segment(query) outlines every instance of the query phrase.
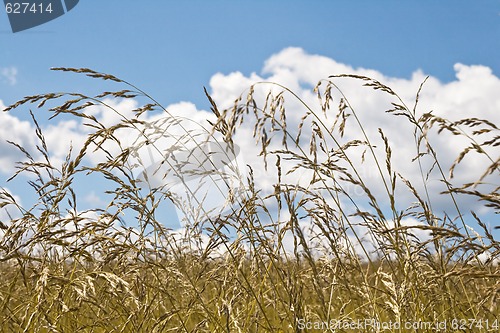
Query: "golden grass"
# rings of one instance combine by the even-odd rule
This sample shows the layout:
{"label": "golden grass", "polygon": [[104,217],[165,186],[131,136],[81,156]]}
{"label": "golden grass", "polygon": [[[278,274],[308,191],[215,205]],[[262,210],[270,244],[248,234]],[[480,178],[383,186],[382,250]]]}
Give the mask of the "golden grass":
{"label": "golden grass", "polygon": [[[256,91],[269,82],[256,84],[229,109],[219,110],[215,101],[206,93],[216,119],[207,135],[231,146],[241,124],[251,123],[268,173],[275,175],[272,190],[259,188],[251,167],[240,185],[243,190],[227,199],[228,210],[215,216],[205,211],[201,202],[185,203],[164,187],[142,190],[132,172],[133,147],[124,147],[119,137],[123,130],[134,131],[143,139],[138,145],[151,147],[166,155],[151,138],[166,126],[184,126],[146,92],[113,76],[86,69],[57,68],[125,85],[126,89],[90,96],[78,93],[51,93],[28,97],[7,108],[5,112],[35,102],[40,109],[54,102],[53,117],[64,115],[81,119],[91,131],[79,152],[69,152],[62,166],[54,166],[41,129],[33,115],[38,141],[38,152],[30,152],[13,142],[26,156],[13,177],[30,173],[30,183],[39,199],[32,208],[21,207],[7,191],[0,192],[0,206],[9,209],[13,217],[1,223],[0,258],[0,326],[4,332],[321,332],[379,332],[381,327],[370,326],[354,329],[334,327],[333,323],[372,320],[382,323],[444,323],[448,326],[424,330],[391,328],[386,332],[459,331],[498,332],[500,277],[498,262],[500,244],[476,213],[471,214],[481,232],[471,232],[457,199],[462,196],[473,196],[498,213],[500,209],[499,186],[482,187],[486,178],[498,179],[500,165],[497,148],[500,143],[497,126],[487,120],[472,118],[453,122],[417,110],[420,89],[413,107],[408,107],[391,88],[366,76],[334,75],[316,86],[319,108],[308,105],[288,88],[271,83],[272,92],[260,99]],[[421,166],[422,184],[413,183],[392,163],[398,147],[391,147],[391,134],[379,129],[377,140],[383,144],[377,148],[351,103],[335,82],[339,79],[354,79],[393,98],[391,115],[412,126],[416,152],[414,162]],[[106,208],[82,212],[77,209],[78,191],[73,181],[89,174],[102,177],[112,198]],[[118,123],[107,127],[85,110],[99,104],[111,112],[120,113],[105,101],[109,98],[148,100],[134,111],[134,118],[121,117]],[[447,171],[442,167],[430,135],[447,133],[467,138],[470,142]],[[183,234],[175,234],[165,227],[157,210],[164,200],[171,200],[181,210],[199,213]],[[453,185],[454,173],[467,155],[476,152],[490,161],[475,183]],[[445,186],[444,194],[455,207],[453,212],[434,212],[426,176],[436,171]],[[299,126],[293,129],[287,121],[286,97],[302,104],[304,111]],[[371,186],[359,163],[372,163],[384,194]],[[148,123],[141,115],[157,111],[165,112],[165,122]],[[415,203],[402,208],[397,193],[402,189],[412,194]],[[98,150],[106,157],[96,165],[87,164],[86,156]],[[195,134],[186,128],[184,140],[178,143],[185,148]],[[122,216],[133,217],[138,227],[127,228]],[[417,225],[405,225],[404,220],[410,217],[421,222]],[[201,174],[213,180],[214,170],[201,170]],[[294,181],[296,173],[310,177],[305,181]],[[420,230],[429,234],[425,240],[415,236]],[[353,127],[359,135],[353,139],[347,134]],[[363,240],[368,236],[372,248]]]}

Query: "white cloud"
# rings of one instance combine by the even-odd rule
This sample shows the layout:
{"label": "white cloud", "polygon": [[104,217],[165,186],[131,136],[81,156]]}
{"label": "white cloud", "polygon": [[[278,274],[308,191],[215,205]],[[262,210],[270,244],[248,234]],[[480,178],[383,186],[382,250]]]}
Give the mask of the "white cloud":
{"label": "white cloud", "polygon": [[0,210],[0,240],[4,235],[4,229],[10,226],[12,219],[19,218],[22,214],[17,205],[22,206],[22,202],[20,197],[12,193],[9,189],[4,187],[0,187],[0,203],[2,204]]}
{"label": "white cloud", "polygon": [[[211,80],[212,94],[218,103],[228,106],[251,82],[264,81],[276,82],[290,88],[318,113],[319,111],[317,99],[311,88],[320,80],[334,74],[353,74],[369,76],[386,84],[399,94],[405,103],[412,108],[417,90],[426,76],[418,69],[409,79],[389,77],[375,70],[355,68],[326,57],[309,54],[299,48],[287,48],[267,59],[263,72],[267,76],[261,77],[255,74],[245,77],[241,73],[217,74]],[[434,114],[454,120],[469,117],[485,118],[496,124],[500,124],[500,114],[498,110],[500,106],[500,81],[487,67],[458,64],[454,67],[457,74],[457,80],[444,84],[434,77],[430,77],[424,86],[420,99],[417,117],[423,113],[433,110]],[[415,184],[421,183],[419,165],[411,162],[416,153],[412,125],[402,117],[397,117],[383,112],[391,107],[390,102],[400,102],[386,94],[362,86],[362,82],[351,79],[334,79],[346,95],[357,114],[370,141],[377,146],[377,155],[382,169],[386,174],[383,144],[377,129],[382,129],[388,138],[393,150],[393,166]],[[445,134],[431,137],[446,174],[451,163],[465,146],[468,140],[458,137]],[[485,165],[485,159],[471,154],[471,158],[467,158],[461,167],[462,172],[456,174],[456,180],[463,182],[477,179],[481,171],[480,167]],[[376,166],[372,163],[355,166],[368,176],[365,180],[371,189],[380,189],[374,193],[380,198],[384,193]],[[288,129],[296,128],[300,119],[306,110],[291,96],[287,96],[288,101],[287,114]],[[261,150],[248,137],[253,125],[250,120],[250,124],[244,124],[240,140],[247,157]],[[351,130],[346,130],[346,139],[363,138],[359,128],[352,117],[349,117]],[[444,189],[437,173],[433,173],[429,183],[431,196]],[[337,106],[333,105],[328,119],[321,119],[330,125],[333,121]],[[263,91],[258,94],[262,97],[269,86],[261,87]],[[430,166],[431,160],[427,157],[424,165]],[[256,101],[264,106],[264,97]],[[494,158],[499,154],[494,151],[490,151]],[[308,143],[305,139],[303,147],[307,149]],[[404,199],[403,193],[399,193],[399,199]],[[339,103],[337,98],[332,104]]]}
{"label": "white cloud", "polygon": [[493,257],[492,253],[488,251],[485,251],[478,255],[476,260],[479,262],[484,263],[490,262],[495,266],[500,265],[500,258],[499,260],[498,255],[495,257]]}
{"label": "white cloud", "polygon": [[73,154],[78,153],[87,137],[87,134],[81,124],[75,120],[64,120],[53,124],[49,124],[43,128],[43,134],[51,155],[51,162],[55,165],[61,165],[69,151],[71,146],[74,152]]}
{"label": "white cloud", "polygon": [[[291,89],[318,114],[321,121],[330,126],[334,123],[339,94],[335,92],[330,112],[326,117],[322,115],[316,94],[312,90],[318,81],[334,74],[352,74],[369,76],[391,87],[411,109],[418,89],[427,75],[420,70],[416,70],[410,78],[389,77],[376,70],[353,67],[324,56],[310,54],[299,48],[287,48],[272,56],[265,62],[261,74],[253,73],[247,76],[239,72],[214,74],[210,81],[211,95],[218,104],[220,110],[232,107],[235,100],[254,83],[264,81],[279,83]],[[360,80],[339,78],[334,80],[346,95],[357,115],[367,136],[376,147],[375,152],[385,180],[389,179],[386,169],[384,144],[378,132],[379,127],[383,130],[392,147],[392,161],[394,169],[410,180],[419,191],[423,190],[419,164],[410,160],[417,154],[411,124],[404,118],[385,113],[391,106],[390,102],[398,102],[395,98],[363,86]],[[435,115],[454,120],[469,117],[485,118],[495,124],[500,124],[500,80],[487,66],[455,64],[456,80],[444,83],[431,76],[424,85],[420,98],[417,116],[432,110]],[[5,140],[10,140],[32,148],[35,142],[33,125],[7,113],[0,113],[0,166],[4,172],[13,169],[14,162],[21,157],[15,149],[5,144]],[[273,171],[266,172],[258,155],[261,148],[252,137],[255,121],[250,114],[236,132],[235,141],[243,153],[240,165],[252,165],[257,186],[263,189],[263,194],[272,192],[276,176]],[[161,121],[165,114],[144,115],[142,119],[156,121],[156,125],[174,138],[184,135],[186,129],[202,131],[208,119],[215,120],[211,113],[198,109],[191,102],[181,102],[167,107],[168,112],[184,122],[173,126]],[[43,126],[49,148],[57,159],[63,161],[71,140],[74,147],[81,147],[88,131],[79,121],[65,120]],[[360,164],[360,156],[351,156],[359,172],[375,197],[386,207],[389,203],[378,169],[368,151],[365,164]],[[443,134],[438,136],[430,135],[445,173],[458,154],[469,143],[464,138]],[[88,111],[107,126],[115,125],[123,115],[130,118],[138,103],[131,100],[106,100],[119,114],[101,106]],[[481,156],[471,154],[457,170],[455,182],[459,183],[477,179],[487,161]],[[436,168],[427,185],[436,212],[453,209],[449,198],[437,195],[444,188]],[[290,95],[286,95],[288,129],[296,129],[305,111],[305,107]],[[348,120],[344,139],[340,139],[338,132],[334,137],[344,143],[351,139],[364,138],[352,115]],[[404,209],[415,199],[398,179],[396,202],[398,209]],[[138,131],[127,129],[117,132],[123,146],[137,145]],[[281,88],[269,85],[256,86],[255,96],[259,106],[263,106],[268,90],[279,92]],[[353,185],[346,190],[363,206],[368,207],[365,194],[360,188]],[[304,173],[287,175],[283,174],[283,181],[296,182],[307,185],[310,174]],[[302,148],[308,152],[311,127],[310,123],[303,130]],[[167,137],[156,142],[162,153],[173,145]],[[466,199],[460,201],[465,211],[478,208],[474,200]],[[139,155],[143,160],[150,159],[150,163],[157,162],[162,156],[146,156],[142,150]],[[103,154],[96,153],[89,156],[94,163],[103,160]],[[427,156],[422,161],[424,169],[431,166],[432,160]],[[497,172],[488,181],[498,185],[499,181]],[[295,164],[282,160],[284,171]],[[279,148],[280,139],[275,142],[270,148]],[[119,152],[116,147],[105,147],[114,153]],[[498,151],[490,151],[493,158],[498,158]],[[329,139],[329,149],[336,147],[333,141]],[[97,196],[88,196],[87,200],[98,200]],[[272,160],[269,164],[271,171],[276,161]],[[277,133],[268,132],[269,136]]]}
{"label": "white cloud", "polygon": [[20,150],[7,142],[10,141],[18,144],[23,147],[33,147],[35,140],[34,127],[27,121],[23,121],[15,116],[5,112],[1,112],[4,110],[5,106],[0,99],[0,127],[0,172],[9,175],[15,170],[15,163],[25,159],[24,154],[20,152]]}
{"label": "white cloud", "polygon": [[94,208],[101,207],[105,207],[107,203],[94,191],[92,191],[86,195],[83,199],[89,206]]}
{"label": "white cloud", "polygon": [[0,68],[0,76],[2,76],[3,80],[11,86],[16,85],[17,81],[17,77],[18,71],[16,67],[11,67],[13,66],[9,67],[6,67]]}

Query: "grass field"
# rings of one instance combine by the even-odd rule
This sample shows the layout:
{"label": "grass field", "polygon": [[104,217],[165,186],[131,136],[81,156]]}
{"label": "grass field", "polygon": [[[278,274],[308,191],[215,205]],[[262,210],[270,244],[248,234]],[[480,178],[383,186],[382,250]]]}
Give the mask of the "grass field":
{"label": "grass field", "polygon": [[[69,152],[63,163],[53,163],[41,129],[37,122],[38,151],[29,151],[14,143],[27,158],[19,163],[15,178],[26,176],[38,199],[32,207],[22,207],[7,190],[0,191],[0,207],[8,211],[12,219],[2,221],[0,245],[0,326],[3,332],[459,332],[498,332],[500,328],[500,243],[495,239],[494,228],[461,204],[466,198],[493,215],[500,213],[499,178],[499,128],[486,119],[473,118],[450,121],[418,109],[420,89],[410,107],[389,86],[368,77],[346,75],[332,76],[316,85],[317,105],[311,105],[286,87],[271,83],[256,83],[227,109],[221,110],[207,93],[213,114],[208,127],[198,131],[170,113],[144,91],[111,75],[84,69],[58,68],[114,83],[125,88],[90,97],[80,93],[54,93],[28,97],[5,110],[20,109],[31,103],[58,116],[85,122],[89,131],[85,144]],[[362,117],[337,83],[343,80],[355,81],[387,97],[391,107],[383,116],[396,118],[414,141],[413,154],[406,162],[396,133],[364,127]],[[136,171],[150,166],[144,160],[144,148],[164,157],[170,177],[185,185],[187,176],[198,179],[199,188],[186,186],[185,193],[173,193],[170,186],[148,186],[148,174],[144,174],[140,185]],[[106,184],[108,205],[85,211],[78,210],[79,194],[77,183],[92,176]],[[220,162],[207,152],[206,160],[178,161],[169,157],[179,149],[189,152],[192,142],[199,146],[209,141],[223,144],[228,157],[223,169],[210,167]],[[439,158],[447,152],[436,151],[432,142],[443,135],[459,139],[467,144],[448,165]],[[247,159],[248,165],[238,165],[233,155],[241,130],[255,141],[258,156]],[[184,217],[182,229],[174,232],[166,227],[159,208],[169,200]],[[200,192],[207,185],[224,193],[223,210],[207,210]],[[476,180],[461,183],[460,167],[469,158],[482,158]],[[135,99],[145,103],[129,116],[120,114],[108,99]],[[118,115],[116,123],[104,124],[89,111],[96,105]],[[163,148],[159,140],[177,132],[174,144]],[[404,162],[413,167],[419,177],[408,175]],[[286,113],[289,104],[302,113]],[[298,126],[290,126],[290,118],[298,119]],[[133,145],[125,144],[126,138],[134,137]],[[430,184],[438,176],[440,187]],[[156,112],[162,117],[145,117]],[[90,154],[101,160],[91,162]]]}

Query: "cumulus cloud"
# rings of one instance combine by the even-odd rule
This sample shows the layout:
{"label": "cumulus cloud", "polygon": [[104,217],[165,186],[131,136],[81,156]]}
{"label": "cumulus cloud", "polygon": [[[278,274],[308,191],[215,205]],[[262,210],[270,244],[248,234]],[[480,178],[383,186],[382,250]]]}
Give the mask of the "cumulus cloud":
{"label": "cumulus cloud", "polygon": [[91,207],[95,207],[93,208],[100,207],[105,207],[107,203],[94,191],[92,191],[86,195],[83,200],[86,203]]}
{"label": "cumulus cloud", "polygon": [[[272,56],[266,61],[262,77],[254,73],[247,77],[240,73],[218,74],[212,78],[211,83],[213,97],[222,105],[230,106],[230,102],[251,83],[263,81],[276,82],[290,88],[316,112],[320,113],[316,95],[311,90],[319,80],[338,74],[351,74],[369,76],[389,86],[401,97],[402,101],[412,108],[417,90],[427,76],[420,70],[415,71],[409,79],[390,77],[376,70],[352,67],[327,57],[309,54],[300,48],[288,48]],[[441,82],[435,77],[429,77],[422,90],[417,111],[417,117],[432,110],[435,115],[453,120],[475,117],[488,119],[495,124],[500,124],[500,96],[496,93],[500,88],[500,81],[489,68],[482,66],[458,64],[454,67],[457,79],[448,83]],[[412,125],[402,117],[396,117],[385,112],[391,107],[391,102],[402,103],[392,96],[363,86],[361,81],[340,78],[334,80],[346,96],[360,121],[367,136],[378,148],[377,157],[381,163],[381,168],[385,170],[385,153],[379,131],[379,127],[383,130],[393,149],[393,167],[418,185],[421,172],[418,163],[410,161],[417,155]],[[445,173],[459,153],[469,142],[464,138],[443,134],[438,136],[430,136]],[[472,155],[460,167],[462,172],[455,174],[457,183],[471,181],[477,179],[482,171],[480,166],[487,162],[484,156]],[[288,96],[287,119],[289,128],[297,128],[300,119],[307,110],[291,96]],[[381,177],[375,177],[379,170],[372,162],[357,166],[367,176],[366,180],[370,188],[380,188],[382,194],[384,190],[380,185]],[[432,173],[427,184],[432,194],[438,193],[444,189],[438,173]],[[259,147],[252,146],[251,140],[245,139],[251,132],[248,127],[242,130],[241,142],[248,142],[245,149],[247,156],[260,151]],[[346,139],[362,138],[361,130],[350,117],[351,130],[346,130]],[[332,107],[331,114],[328,119],[321,119],[330,125],[334,118],[335,107]],[[430,168],[432,161],[424,158],[422,163],[424,167]],[[489,151],[493,157],[497,157],[494,151]],[[499,175],[495,175],[497,184]],[[263,90],[271,88],[266,85]],[[261,106],[265,103],[262,97]],[[260,96],[265,96],[263,91]]]}
{"label": "cumulus cloud", "polygon": [[3,79],[3,81],[12,86],[16,84],[17,82],[17,77],[18,71],[16,67],[2,67],[4,68],[0,68],[0,75]]}
{"label": "cumulus cloud", "polygon": [[[210,81],[211,94],[221,110],[232,107],[240,94],[248,92],[249,86],[257,82],[275,82],[289,88],[318,115],[320,120],[329,126],[334,122],[340,95],[335,91],[330,114],[322,115],[317,96],[313,89],[319,81],[331,75],[350,74],[369,76],[389,86],[401,97],[401,101],[393,96],[363,86],[365,81],[342,78],[333,79],[345,95],[363,127],[364,134],[353,116],[348,118],[344,139],[336,132],[332,134],[342,142],[367,137],[375,148],[374,153],[379,162],[377,167],[369,150],[365,155],[365,162],[361,165],[361,154],[351,156],[356,167],[374,196],[386,206],[390,205],[383,182],[389,180],[385,164],[385,147],[378,128],[382,129],[392,148],[392,164],[394,169],[412,182],[418,191],[424,191],[421,167],[425,172],[432,167],[432,160],[429,156],[423,157],[421,164],[411,161],[417,154],[412,125],[403,117],[386,113],[392,102],[404,103],[412,110],[417,90],[428,75],[418,68],[409,78],[390,77],[374,69],[356,68],[328,57],[311,54],[300,48],[290,47],[269,57],[260,72],[246,76],[240,72],[214,74]],[[441,82],[437,77],[429,76],[421,92],[416,117],[431,111],[438,116],[452,120],[475,117],[487,119],[494,124],[500,124],[500,79],[487,67],[479,65],[455,64],[456,79],[450,82]],[[155,141],[160,150],[137,150],[137,158],[147,161],[145,167],[158,163],[178,139],[190,131],[203,132],[209,120],[214,121],[214,115],[198,108],[190,102],[180,102],[166,107],[170,115],[182,120],[182,127],[179,123],[172,125],[164,121],[165,114],[144,115],[142,119],[156,122],[159,128],[164,128],[162,140]],[[271,193],[276,179],[276,173],[266,171],[259,155],[262,147],[252,137],[255,123],[249,116],[236,132],[235,141],[242,153],[239,165],[244,169],[247,164],[252,166],[257,186],[263,189],[262,194]],[[0,113],[0,166],[4,172],[12,169],[15,161],[20,158],[19,152],[4,141],[9,140],[33,147],[35,142],[33,125],[7,113]],[[88,131],[79,120],[63,120],[43,126],[49,147],[56,158],[63,161],[70,141],[76,147],[81,147]],[[445,134],[433,135],[429,136],[445,173],[457,155],[470,143],[466,138]],[[105,100],[118,113],[101,106],[92,108],[88,111],[106,126],[115,125],[123,116],[131,118],[133,109],[138,108],[138,102],[130,100]],[[458,184],[477,179],[488,161],[483,156],[471,154],[457,170],[454,181]],[[438,169],[434,168],[425,184],[437,212],[451,210],[453,204],[449,198],[438,195],[444,188]],[[306,110],[303,104],[288,93],[286,101],[288,129],[295,132]],[[138,133],[127,129],[118,131],[122,146],[132,146],[145,143]],[[415,199],[399,179],[395,195],[399,208],[406,207]],[[260,107],[264,105],[267,92],[271,90],[277,93],[282,88],[263,83],[255,88],[255,95]],[[288,181],[294,181],[306,186],[311,175],[305,172],[282,176]],[[304,139],[301,148],[308,152],[311,126],[303,130]],[[477,201],[463,198],[459,203],[464,205],[466,211],[477,208]],[[366,195],[358,186],[345,189],[355,197],[361,198]],[[493,184],[499,184],[498,172],[486,179]],[[98,153],[89,156],[91,162],[101,161],[104,157]],[[279,149],[280,139],[268,149]],[[488,151],[493,158],[498,158],[498,151]],[[286,161],[282,161],[283,168],[292,168]],[[118,147],[107,147],[112,152],[118,152]],[[415,220],[407,219],[405,223],[421,223]],[[88,201],[97,201],[96,196],[90,196]],[[193,146],[185,145],[184,150],[188,150]],[[368,206],[366,201],[360,204]]]}
{"label": "cumulus cloud", "polygon": [[19,211],[18,206],[22,206],[22,202],[20,197],[12,193],[9,189],[4,187],[0,187],[0,203],[2,203],[0,210],[0,239],[4,234],[3,230],[11,225],[11,220],[14,219],[19,218],[21,215],[20,209]]}
{"label": "cumulus cloud", "polygon": [[[0,111],[0,173],[7,174],[11,174],[15,169],[15,163],[24,160],[25,156],[20,150],[8,142],[8,141],[16,143],[24,147],[33,147],[35,140],[34,127],[27,121],[22,121],[14,115]],[[6,107],[0,99],[0,110],[2,110]]]}

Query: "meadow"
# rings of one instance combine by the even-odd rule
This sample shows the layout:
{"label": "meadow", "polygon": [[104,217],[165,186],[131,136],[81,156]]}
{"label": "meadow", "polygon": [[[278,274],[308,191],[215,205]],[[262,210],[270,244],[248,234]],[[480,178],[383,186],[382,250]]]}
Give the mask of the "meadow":
{"label": "meadow", "polygon": [[[234,106],[222,110],[205,89],[212,116],[205,127],[194,128],[187,119],[178,118],[140,88],[115,76],[86,69],[56,68],[70,75],[78,74],[118,88],[91,97],[81,93],[49,93],[26,97],[4,111],[38,109],[31,115],[38,140],[36,152],[12,142],[24,156],[11,179],[25,178],[38,200],[31,206],[24,208],[8,190],[0,191],[0,207],[11,215],[0,223],[0,327],[6,332],[498,332],[500,325],[500,245],[492,226],[462,202],[471,202],[494,215],[500,213],[499,178],[499,127],[487,119],[469,118],[451,121],[418,108],[423,82],[410,105],[388,86],[370,77],[344,74],[327,77],[311,90],[318,98],[315,106],[278,83],[256,83],[234,101]],[[366,127],[354,102],[363,96],[350,96],[337,82],[353,81],[388,98],[390,108],[380,112],[397,120],[404,132],[413,138],[412,156],[403,155],[397,133]],[[66,160],[55,163],[36,117],[37,112],[49,112],[52,118],[74,119],[85,124],[88,132],[83,145],[68,150]],[[106,184],[106,206],[80,211],[78,182],[87,179]],[[432,143],[444,136],[467,144],[450,162]],[[254,140],[257,154],[242,165],[237,157],[238,135]],[[183,227],[177,231],[167,227],[161,209],[167,201],[176,207]],[[475,180],[461,178],[462,164],[472,158],[482,159]],[[139,100],[142,104],[129,115],[122,114],[109,100]],[[115,123],[103,123],[91,110],[98,106],[117,116]],[[193,143],[207,156],[177,160],[176,151],[191,152]],[[223,192],[223,200],[212,206],[203,205],[212,191]],[[151,152],[165,160],[152,169],[144,157]],[[203,148],[208,141],[219,145],[218,155]],[[286,113],[290,104],[302,113]],[[172,181],[183,191],[172,192]],[[291,119],[297,119],[298,126],[290,126]],[[410,176],[404,164],[413,167]]]}

